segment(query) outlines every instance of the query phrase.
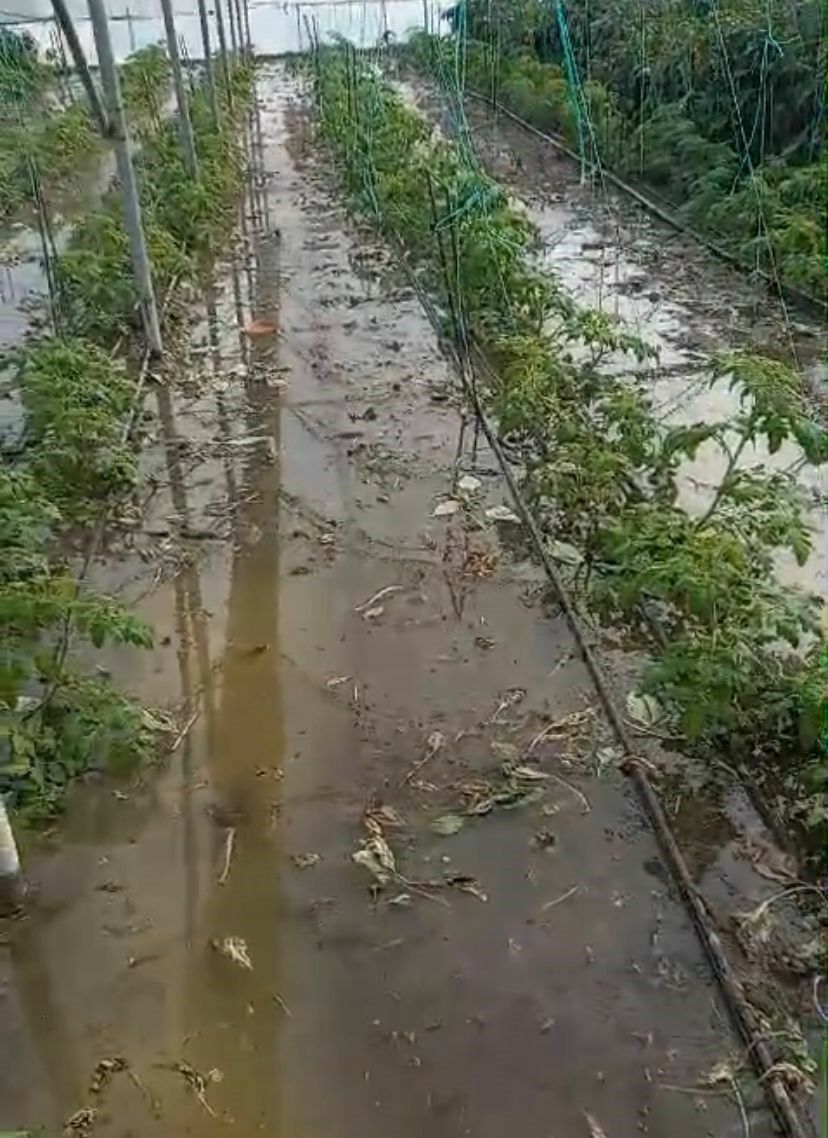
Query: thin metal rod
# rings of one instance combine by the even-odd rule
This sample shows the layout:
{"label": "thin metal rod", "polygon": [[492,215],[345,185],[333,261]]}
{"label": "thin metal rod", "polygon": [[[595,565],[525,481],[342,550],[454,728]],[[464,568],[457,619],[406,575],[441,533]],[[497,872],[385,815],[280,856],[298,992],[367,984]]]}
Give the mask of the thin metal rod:
{"label": "thin metal rod", "polygon": [[214,9],[218,38],[222,72],[228,108],[232,111],[233,103],[226,35],[222,10],[222,0],[216,0]]}
{"label": "thin metal rod", "polygon": [[190,113],[188,92],[184,80],[171,0],[160,0],[164,22],[168,54],[172,72],[179,117],[179,130],[186,169],[192,179],[197,181],[199,172],[197,155]]}
{"label": "thin metal rod", "polygon": [[208,13],[206,4],[206,0],[197,0],[206,78],[211,110],[216,130],[221,128],[221,117],[215,80],[215,71],[213,62]]}
{"label": "thin metal rod", "polygon": [[142,215],[127,123],[122,101],[118,76],[109,30],[107,15],[103,0],[88,0],[102,81],[116,154],[117,171],[123,194],[125,223],[130,243],[132,262],[138,293],[143,325],[149,352],[154,355],[160,354],[163,348],[149,257],[143,227]]}
{"label": "thin metal rod", "polygon": [[66,41],[81,83],[85,92],[93,120],[102,135],[110,136],[110,125],[105,110],[91,73],[71,16],[64,0],[51,0],[56,21]]}
{"label": "thin metal rod", "polygon": [[[234,56],[236,56],[238,51],[238,39],[235,25],[233,4],[233,0],[227,0],[229,26],[231,49]],[[222,0],[216,0],[218,4]]]}

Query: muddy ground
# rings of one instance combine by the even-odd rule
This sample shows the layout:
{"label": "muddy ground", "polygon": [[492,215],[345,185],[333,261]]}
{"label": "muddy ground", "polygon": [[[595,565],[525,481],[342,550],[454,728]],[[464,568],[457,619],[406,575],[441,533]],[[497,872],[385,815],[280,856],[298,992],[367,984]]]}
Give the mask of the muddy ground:
{"label": "muddy ground", "polygon": [[[64,825],[28,856],[35,890],[27,917],[5,927],[0,948],[0,1126],[108,1136],[199,1135],[459,1136],[543,1138],[654,1136],[694,1137],[773,1133],[761,1096],[741,1077],[746,1112],[709,1073],[744,1049],[734,1037],[691,925],[668,880],[655,840],[622,776],[594,768],[609,735],[566,622],[545,601],[537,570],[522,558],[515,525],[485,516],[508,499],[492,459],[464,425],[450,371],[425,317],[372,239],[349,224],[330,186],[328,163],[313,151],[295,83],[276,66],[259,75],[260,174],[246,201],[234,247],[187,306],[168,365],[150,391],[144,509],[112,536],[97,576],[136,604],[158,631],[155,652],[112,657],[114,674],[147,702],[173,708],[183,729],[156,772],[89,780],[74,796]],[[696,826],[694,873],[729,903],[763,896],[735,822],[713,809]],[[397,867],[379,890],[369,855],[393,851]]]}

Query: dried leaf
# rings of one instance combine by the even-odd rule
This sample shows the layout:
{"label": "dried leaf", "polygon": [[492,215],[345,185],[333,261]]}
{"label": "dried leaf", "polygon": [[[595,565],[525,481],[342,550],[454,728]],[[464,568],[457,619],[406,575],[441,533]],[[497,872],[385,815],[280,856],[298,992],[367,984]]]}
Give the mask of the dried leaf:
{"label": "dried leaf", "polygon": [[488,901],[488,896],[482,889],[479,883],[473,876],[465,874],[455,874],[446,878],[446,883],[451,886],[469,894],[475,897],[484,903]]}
{"label": "dried leaf", "polygon": [[485,512],[485,516],[492,521],[512,523],[520,523],[520,520],[514,512],[504,505],[498,505],[489,508]]}
{"label": "dried leaf", "polygon": [[618,765],[623,759],[624,753],[620,747],[614,746],[606,746],[601,748],[596,752],[595,761],[596,774],[600,777],[610,768]]}
{"label": "dried leaf", "polygon": [[436,505],[432,513],[432,517],[446,517],[454,515],[460,509],[460,503],[452,498],[441,502]]}
{"label": "dried leaf", "polygon": [[433,820],[431,824],[432,831],[441,836],[451,836],[459,832],[465,826],[465,820],[461,815],[448,813]]}
{"label": "dried leaf", "polygon": [[536,768],[525,765],[519,765],[510,768],[508,773],[513,778],[523,781],[536,782],[546,781],[550,778],[548,774]]}
{"label": "dried leaf", "polygon": [[472,493],[480,489],[482,484],[480,480],[472,475],[466,474],[461,477],[457,483],[458,489],[465,493]]}
{"label": "dried leaf", "polygon": [[603,1130],[589,1113],[585,1113],[584,1115],[590,1134],[590,1138],[606,1138],[605,1132]]}
{"label": "dried leaf", "polygon": [[364,842],[363,846],[352,855],[353,861],[370,872],[380,886],[384,886],[391,880],[396,873],[396,862],[393,852],[383,837],[379,834],[374,834]]}
{"label": "dried leaf", "polygon": [[430,733],[427,739],[427,748],[431,756],[435,755],[445,743],[445,736],[440,730],[435,730]]}
{"label": "dried leaf", "polygon": [[493,754],[499,758],[505,763],[513,762],[517,760],[519,753],[518,749],[514,744],[508,743],[498,740],[492,740],[490,743],[490,748]]}
{"label": "dried leaf", "polygon": [[663,711],[659,702],[656,698],[649,694],[632,692],[627,698],[626,704],[628,716],[635,722],[649,728],[654,726],[663,716]]}
{"label": "dried leaf", "polygon": [[252,971],[253,967],[248,951],[246,941],[239,937],[229,936],[220,941],[215,940],[210,943],[217,951],[239,966]]}
{"label": "dried leaf", "polygon": [[581,564],[584,558],[581,552],[574,546],[565,542],[559,541],[553,541],[548,546],[550,554],[556,561],[573,566]]}

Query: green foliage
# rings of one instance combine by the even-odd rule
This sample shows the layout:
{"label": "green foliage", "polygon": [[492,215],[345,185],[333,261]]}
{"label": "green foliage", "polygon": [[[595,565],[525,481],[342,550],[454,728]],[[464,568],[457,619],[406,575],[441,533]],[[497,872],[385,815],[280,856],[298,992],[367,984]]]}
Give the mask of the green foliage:
{"label": "green foliage", "polygon": [[[57,277],[62,325],[69,334],[88,337],[107,342],[139,326],[138,297],[133,275],[129,242],[123,219],[123,204],[119,193],[113,192],[99,209],[86,215],[74,228],[66,250],[57,261]],[[154,220],[151,211],[146,211],[144,218],[145,235],[158,293],[162,295],[174,278],[188,272],[189,260],[176,238]]]}
{"label": "green foliage", "polygon": [[[322,135],[336,153],[354,204],[402,246],[456,338],[469,335],[491,364],[477,378],[508,442],[520,447],[525,491],[542,523],[578,550],[584,599],[597,614],[636,630],[651,658],[642,682],[695,746],[723,745],[745,762],[772,753],[800,715],[809,688],[802,679],[802,655],[819,637],[819,599],[779,583],[774,563],[786,549],[802,564],[812,551],[803,497],[793,474],[747,467],[741,459],[755,446],[775,453],[788,444],[814,465],[828,461],[828,435],[809,419],[798,377],[781,362],[733,353],[714,361],[712,384],[728,385],[737,395],[736,411],[721,421],[670,427],[655,417],[647,392],[630,379],[617,379],[600,367],[609,355],[643,359],[650,350],[604,314],[576,308],[554,279],[533,265],[535,234],[527,216],[481,171],[463,141],[450,144],[347,49],[320,51],[315,60],[315,87]],[[704,447],[722,476],[703,511],[690,514],[679,499],[678,467]],[[816,762],[813,743],[801,766]]]}
{"label": "green foliage", "polygon": [[18,379],[26,415],[26,430],[33,444],[32,473],[67,521],[85,521],[98,512],[102,498],[122,494],[136,483],[137,470],[134,449],[123,439],[123,425],[135,393],[122,364],[94,345],[80,340],[48,339],[39,342],[22,356]]}
{"label": "green foliage", "polygon": [[139,704],[117,692],[105,682],[67,671],[49,701],[11,715],[7,720],[6,763],[0,763],[0,790],[10,801],[11,807],[32,821],[49,819],[59,812],[71,780],[91,769],[122,774],[151,759],[157,750],[159,735],[165,728],[164,724],[147,713]]}
{"label": "green foliage", "polygon": [[455,91],[459,80],[500,100],[540,129],[559,133],[589,161],[597,160],[650,184],[669,200],[690,223],[716,237],[750,268],[757,267],[816,297],[824,296],[824,229],[825,167],[819,162],[824,76],[819,10],[815,0],[718,0],[702,11],[694,0],[594,0],[589,4],[564,6],[572,50],[573,85],[555,6],[527,0],[516,6],[501,0],[472,0],[455,11],[454,26],[462,42],[463,71],[457,73],[457,39],[417,35],[404,50],[413,63],[435,75],[448,90]]}
{"label": "green foliage", "polygon": [[159,45],[150,45],[133,53],[120,68],[120,80],[122,97],[127,111],[132,129],[141,134],[154,130],[160,124],[165,97],[170,81],[170,66],[165,52]]}
{"label": "green foliage", "polygon": [[[80,643],[87,652],[113,643],[151,648],[151,630],[120,603],[92,591],[73,577],[59,550],[66,531],[102,520],[109,505],[135,487],[138,456],[126,430],[136,391],[126,369],[111,356],[112,341],[138,324],[129,248],[119,193],[112,191],[99,208],[78,221],[57,267],[60,335],[28,345],[11,357],[27,419],[22,461],[0,466],[0,658],[0,791],[29,816],[50,816],[59,806],[70,779],[90,768],[122,768],[151,754],[161,723],[105,684],[78,673],[69,664],[69,648]],[[206,248],[226,224],[241,179],[241,158],[232,128],[248,103],[253,73],[237,66],[230,76],[235,99],[234,116],[226,109],[221,133],[215,131],[203,91],[197,90],[193,99],[201,178],[197,187],[186,178],[178,152],[176,124],[159,124],[160,94],[166,82],[167,62],[158,48],[138,53],[125,69],[124,86],[143,131],[139,173],[145,229],[159,297],[176,277],[191,270],[189,254]],[[60,132],[69,129],[74,108],[48,125],[62,154],[70,149]]]}

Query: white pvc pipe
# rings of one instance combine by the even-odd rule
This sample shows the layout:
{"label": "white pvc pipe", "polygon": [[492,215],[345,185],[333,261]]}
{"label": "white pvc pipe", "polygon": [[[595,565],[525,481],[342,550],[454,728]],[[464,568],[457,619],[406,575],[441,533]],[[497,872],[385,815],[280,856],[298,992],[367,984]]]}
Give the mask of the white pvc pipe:
{"label": "white pvc pipe", "polygon": [[11,825],[3,798],[0,795],[0,910],[6,906],[19,904],[22,893],[22,876],[18,851]]}

